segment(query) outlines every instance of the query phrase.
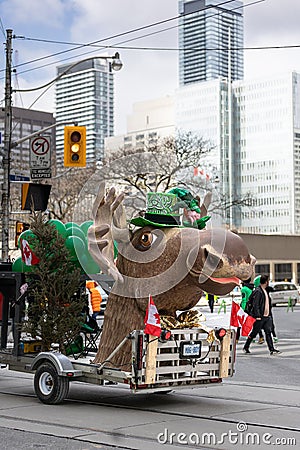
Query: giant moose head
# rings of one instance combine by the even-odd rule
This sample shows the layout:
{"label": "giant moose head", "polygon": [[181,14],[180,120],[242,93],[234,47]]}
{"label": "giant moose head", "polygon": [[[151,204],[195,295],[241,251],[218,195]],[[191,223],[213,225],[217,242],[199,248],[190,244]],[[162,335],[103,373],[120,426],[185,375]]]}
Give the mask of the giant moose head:
{"label": "giant moose head", "polygon": [[[142,329],[148,298],[151,294],[160,314],[176,317],[176,312],[190,309],[196,305],[204,291],[218,295],[226,295],[241,281],[252,276],[255,259],[249,253],[242,239],[236,234],[220,228],[201,229],[206,223],[207,201],[200,206],[201,217],[195,222],[197,226],[183,226],[180,217],[180,213],[175,205],[183,206],[175,194],[163,194],[159,199],[157,194],[149,195],[148,200],[151,204],[144,216],[132,219],[129,227],[123,205],[124,194],[116,195],[114,187],[110,189],[106,195],[104,183],[101,183],[93,208],[94,224],[88,231],[89,251],[104,273],[110,274],[116,281],[110,294],[105,314],[104,326],[95,362],[104,361],[114,348],[132,329]],[[128,359],[128,349],[116,356],[115,363],[124,364]],[[118,243],[118,258],[114,262],[114,241]],[[164,214],[160,213],[163,206]]]}

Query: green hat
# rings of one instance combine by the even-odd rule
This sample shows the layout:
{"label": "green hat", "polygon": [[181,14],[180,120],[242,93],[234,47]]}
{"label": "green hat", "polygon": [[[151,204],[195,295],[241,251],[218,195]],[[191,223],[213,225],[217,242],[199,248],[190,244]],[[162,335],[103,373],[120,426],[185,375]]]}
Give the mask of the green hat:
{"label": "green hat", "polygon": [[260,283],[261,275],[257,275],[259,276],[255,277],[254,282],[254,286],[257,287],[261,284]]}
{"label": "green hat", "polygon": [[148,192],[147,195],[147,208],[144,217],[136,217],[130,220],[130,224],[131,223],[137,226],[142,227],[149,225],[157,227],[177,227],[181,226],[180,218],[180,214],[176,211],[175,211],[178,200],[176,194],[153,192]]}
{"label": "green hat", "polygon": [[184,207],[189,209],[195,211],[200,214],[201,212],[200,208],[199,207],[198,202],[188,190],[183,188],[173,188],[167,192],[171,193],[176,194],[178,198],[182,200],[183,201],[183,205]]}
{"label": "green hat", "polygon": [[148,225],[156,227],[189,227],[203,229],[210,217],[208,215],[197,220],[192,224],[184,222],[182,225],[179,211],[179,207],[180,203],[178,197],[173,193],[169,193],[149,192],[147,195],[147,208],[144,216],[135,217],[129,221],[135,226],[143,227]]}

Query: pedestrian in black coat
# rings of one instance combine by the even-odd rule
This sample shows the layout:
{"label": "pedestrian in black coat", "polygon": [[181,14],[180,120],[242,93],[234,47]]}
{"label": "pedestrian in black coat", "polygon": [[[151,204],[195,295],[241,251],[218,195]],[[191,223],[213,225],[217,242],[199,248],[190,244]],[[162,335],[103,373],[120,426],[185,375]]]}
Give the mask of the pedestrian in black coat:
{"label": "pedestrian in black coat", "polygon": [[272,322],[271,307],[271,302],[270,297],[266,289],[267,289],[269,281],[269,277],[266,275],[261,275],[260,280],[260,285],[255,289],[251,295],[253,299],[253,306],[252,310],[249,314],[256,319],[251,332],[245,344],[243,349],[246,354],[250,353],[249,349],[250,345],[253,340],[262,329],[264,330],[266,337],[267,343],[271,356],[282,352],[274,348],[273,341],[271,334],[273,321]]}

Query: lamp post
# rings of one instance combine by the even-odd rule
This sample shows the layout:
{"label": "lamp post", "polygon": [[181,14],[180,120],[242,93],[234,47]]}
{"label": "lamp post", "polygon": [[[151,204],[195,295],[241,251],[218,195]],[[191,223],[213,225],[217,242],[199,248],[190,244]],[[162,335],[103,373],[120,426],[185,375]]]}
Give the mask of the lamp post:
{"label": "lamp post", "polygon": [[[10,171],[11,149],[16,147],[20,143],[32,137],[45,131],[49,128],[43,129],[29,136],[23,138],[15,142],[11,142],[12,126],[12,88],[11,84],[12,48],[12,29],[7,30],[6,47],[6,66],[5,89],[4,127],[3,152],[1,152],[3,158],[2,163],[3,170],[2,203],[2,261],[4,262],[9,260],[9,235],[10,205],[9,200],[10,194]],[[123,65],[118,52],[117,52],[112,56],[94,56],[83,59],[72,64],[62,73],[53,80],[39,87],[28,89],[18,89],[13,92],[27,92],[42,89],[53,84],[65,75],[77,65],[85,61],[93,59],[100,59],[111,60],[111,68],[116,71],[119,71]],[[63,122],[60,122],[50,127],[60,125]]]}

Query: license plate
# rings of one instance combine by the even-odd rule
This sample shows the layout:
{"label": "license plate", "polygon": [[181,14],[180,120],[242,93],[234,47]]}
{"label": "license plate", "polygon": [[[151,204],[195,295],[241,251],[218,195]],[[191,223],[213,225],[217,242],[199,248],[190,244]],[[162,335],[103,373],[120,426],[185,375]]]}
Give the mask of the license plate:
{"label": "license plate", "polygon": [[180,358],[184,359],[191,358],[199,358],[201,355],[201,341],[185,341],[180,343],[179,354],[180,352]]}

